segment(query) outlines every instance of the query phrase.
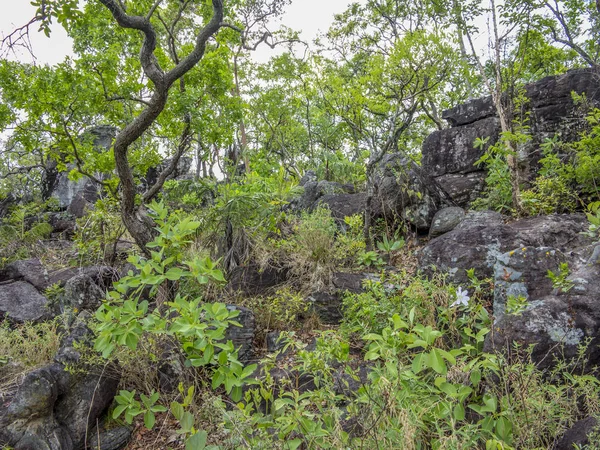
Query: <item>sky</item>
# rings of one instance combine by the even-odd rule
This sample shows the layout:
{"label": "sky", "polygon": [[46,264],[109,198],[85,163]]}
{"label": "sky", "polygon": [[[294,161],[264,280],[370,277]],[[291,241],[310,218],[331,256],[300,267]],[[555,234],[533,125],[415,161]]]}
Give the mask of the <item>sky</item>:
{"label": "sky", "polygon": [[[288,7],[286,14],[283,18],[282,23],[293,29],[302,31],[302,38],[310,42],[316,37],[319,31],[326,31],[333,20],[334,14],[342,12],[351,1],[347,0],[292,0],[292,5]],[[55,26],[49,39],[42,33],[33,32],[31,36],[32,47],[38,63],[54,64],[63,60],[66,55],[70,54],[71,46],[68,38],[60,26]],[[35,13],[35,7],[31,6],[28,0],[0,0],[0,35],[5,36],[17,27],[21,26],[29,21]],[[28,52],[22,51],[16,55],[7,55],[8,58],[31,62],[32,60]],[[267,60],[271,52],[268,48],[262,48],[256,56],[258,60]]]}

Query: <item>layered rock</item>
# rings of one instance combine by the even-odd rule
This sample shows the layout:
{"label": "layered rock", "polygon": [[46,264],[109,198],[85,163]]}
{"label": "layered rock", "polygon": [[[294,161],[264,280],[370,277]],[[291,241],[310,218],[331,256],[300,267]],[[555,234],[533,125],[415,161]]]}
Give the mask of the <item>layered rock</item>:
{"label": "layered rock", "polygon": [[[423,169],[458,206],[466,206],[481,194],[484,186],[485,169],[474,165],[490,146],[497,142],[500,132],[500,125],[492,99],[490,96],[470,101],[443,112],[442,117],[449,122],[450,128],[434,132],[425,141],[423,147]],[[585,94],[591,105],[600,106],[600,91],[597,87],[600,74],[598,70],[588,68],[569,71],[563,75],[547,77],[539,81],[525,86],[525,110],[529,115],[528,125],[532,140],[518,150],[522,173],[529,177],[534,176],[540,156],[540,144],[557,134],[566,142],[577,140],[586,123],[585,119],[572,97],[572,93]],[[477,138],[487,139],[486,145],[476,149],[474,143]]]}

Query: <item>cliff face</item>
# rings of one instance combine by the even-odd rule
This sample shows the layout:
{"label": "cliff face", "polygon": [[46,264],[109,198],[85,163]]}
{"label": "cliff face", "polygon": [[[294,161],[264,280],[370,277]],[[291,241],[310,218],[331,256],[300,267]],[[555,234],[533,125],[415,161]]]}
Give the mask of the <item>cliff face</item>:
{"label": "cliff face", "polygon": [[[459,105],[443,113],[443,118],[449,122],[450,128],[434,132],[426,140],[423,146],[422,170],[432,178],[456,205],[465,206],[477,197],[484,187],[485,172],[482,167],[477,167],[473,164],[483,155],[487,148],[476,149],[473,144],[476,138],[489,138],[488,146],[497,142],[500,134],[500,125],[491,97],[485,97]],[[570,71],[563,75],[548,77],[525,86],[526,103],[524,112],[529,115],[528,127],[532,138],[527,145],[519,149],[519,159],[524,173],[533,174],[541,154],[540,146],[545,140],[558,134],[562,141],[571,142],[577,140],[585,125],[585,116],[580,106],[575,104],[572,98],[572,93],[585,94],[591,106],[600,107],[600,71],[592,69],[580,69]]]}

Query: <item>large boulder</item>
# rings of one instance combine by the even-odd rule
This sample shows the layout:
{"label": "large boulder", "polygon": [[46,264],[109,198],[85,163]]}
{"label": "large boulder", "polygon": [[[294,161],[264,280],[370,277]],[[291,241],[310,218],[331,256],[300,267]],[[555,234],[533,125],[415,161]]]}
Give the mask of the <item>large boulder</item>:
{"label": "large boulder", "polygon": [[[494,301],[494,319],[493,332],[487,336],[484,348],[488,352],[493,350],[511,354],[514,346],[506,344],[513,342],[520,343],[522,349],[533,346],[531,358],[540,368],[549,368],[556,364],[556,358],[565,358],[574,360],[580,357],[580,347],[587,342],[586,351],[587,365],[577,370],[588,370],[600,364],[600,274],[600,264],[584,264],[578,255],[566,255],[556,249],[548,248],[532,248],[524,247],[507,253],[498,258],[494,282],[497,286]],[[548,270],[558,274],[560,263],[568,262],[573,271],[566,279],[566,284],[563,288],[554,286],[548,275]],[[507,309],[507,303],[511,297],[522,297],[527,301],[525,310],[510,313]]]}
{"label": "large boulder", "polygon": [[[75,181],[68,178],[69,171],[77,167],[73,164],[67,164],[67,171],[58,172],[56,168],[57,162],[52,160],[46,170],[46,176],[44,180],[45,189],[45,196],[55,198],[60,207],[66,209],[71,207],[72,203],[76,200],[72,210],[77,213],[84,213],[86,203],[94,203],[98,198],[100,190],[98,185],[89,178],[84,176]],[[89,129],[84,132],[81,139],[84,142],[91,138],[93,147],[99,152],[104,152],[109,150],[116,133],[116,129],[111,126],[97,126]],[[94,175],[100,180],[104,178],[108,175],[99,173]]]}
{"label": "large boulder", "polygon": [[51,317],[51,313],[48,307],[48,302],[47,298],[40,294],[34,286],[24,281],[17,281],[3,284],[0,285],[0,318],[4,317],[13,322],[20,323],[33,321],[36,322],[45,320]]}
{"label": "large boulder", "polygon": [[585,217],[579,214],[567,215],[554,215],[529,218],[505,224],[501,215],[491,212],[468,213],[464,220],[457,225],[455,229],[432,240],[423,248],[417,252],[420,268],[426,273],[431,273],[433,269],[443,272],[449,272],[450,280],[459,283],[467,282],[466,270],[475,268],[475,274],[480,278],[493,277],[496,261],[506,253],[518,248],[529,247],[550,247],[563,252],[589,245],[591,240],[580,233],[588,229]]}
{"label": "large boulder", "polygon": [[[459,206],[466,206],[480,195],[484,187],[485,168],[475,166],[475,162],[483,156],[488,147],[499,140],[500,126],[493,100],[490,96],[470,101],[443,112],[441,116],[449,122],[451,128],[435,131],[425,140],[422,150],[423,158],[422,163],[423,171],[432,178],[453,203]],[[600,92],[597,88],[600,73],[598,69],[585,68],[570,71],[562,75],[548,77],[525,86],[525,95],[527,99],[524,106],[529,116],[528,126],[531,137],[529,142],[519,147],[518,157],[521,172],[527,180],[537,175],[538,161],[542,154],[540,147],[545,140],[558,134],[563,141],[571,142],[579,139],[580,133],[586,126],[586,121],[572,97],[572,93],[585,94],[591,105],[600,107]],[[487,139],[486,145],[476,148],[474,143],[477,138]]]}
{"label": "large boulder", "polygon": [[382,160],[374,176],[374,197],[372,201],[373,212],[378,216],[389,218],[398,218],[411,224],[418,229],[424,230],[428,229],[435,214],[439,209],[447,204],[444,200],[444,196],[436,184],[414,161],[403,155],[395,153],[386,155]]}
{"label": "large boulder", "polygon": [[339,209],[334,205],[336,196],[341,195],[350,195],[355,194],[354,186],[350,184],[342,184],[324,180],[318,181],[316,174],[312,171],[307,171],[301,180],[299,184],[303,189],[302,195],[291,202],[291,206],[292,210],[302,211],[303,210],[311,211],[323,201],[331,207],[333,212]]}
{"label": "large boulder", "polygon": [[20,450],[84,450],[87,446],[85,441],[95,427],[98,420],[112,402],[117,390],[119,380],[114,370],[104,370],[100,367],[88,368],[83,375],[77,375],[65,369],[66,365],[78,364],[80,356],[77,345],[83,345],[91,337],[91,333],[85,324],[85,318],[79,317],[71,333],[64,341],[54,363],[32,371],[26,375],[21,383],[3,398],[4,403],[0,408],[0,444]]}

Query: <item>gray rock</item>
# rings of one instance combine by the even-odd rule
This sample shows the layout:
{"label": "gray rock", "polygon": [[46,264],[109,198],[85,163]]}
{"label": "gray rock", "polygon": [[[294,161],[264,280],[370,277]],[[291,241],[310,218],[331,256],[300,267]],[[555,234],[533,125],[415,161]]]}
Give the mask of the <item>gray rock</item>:
{"label": "gray rock", "polygon": [[93,435],[95,439],[94,440],[92,450],[119,450],[125,447],[130,440],[132,435],[132,430],[128,427],[121,426],[100,432],[96,439],[96,434]]}
{"label": "gray rock", "polygon": [[466,207],[472,202],[481,196],[484,190],[487,173],[484,171],[479,171],[463,174],[447,174],[433,178],[446,196],[455,204],[462,207]]}
{"label": "gray rock", "polygon": [[508,224],[502,223],[501,217],[495,213],[482,213],[468,214],[462,222],[452,231],[433,239],[423,248],[417,252],[420,268],[426,273],[431,274],[434,269],[443,272],[448,272],[451,280],[458,283],[467,282],[466,269],[475,269],[475,274],[480,278],[492,277],[497,259],[506,253],[517,248],[530,247],[551,247],[563,252],[588,245],[591,239],[579,234],[587,228],[583,214],[543,216],[525,219]]}
{"label": "gray rock", "polygon": [[239,327],[233,326],[228,327],[225,337],[225,341],[231,340],[233,343],[236,349],[239,349],[238,357],[241,362],[246,363],[252,360],[254,356],[253,345],[256,329],[255,317],[253,312],[249,309],[244,307],[233,305],[228,305],[227,307],[229,311],[237,310],[241,312],[235,320],[243,326]]}
{"label": "gray rock", "polygon": [[407,157],[400,154],[388,154],[383,159],[374,177],[374,186],[375,192],[372,205],[375,216],[406,221],[419,229],[428,229],[435,213],[442,207],[448,204],[444,201],[443,194],[436,184],[423,169]]}
{"label": "gray rock", "polygon": [[8,394],[3,408],[0,408],[0,443],[18,449],[29,450],[33,449],[48,450],[84,450],[86,435],[96,426],[97,420],[112,402],[117,390],[119,379],[114,376],[115,370],[108,367],[107,371],[100,367],[89,367],[85,375],[75,375],[65,370],[65,364],[77,363],[80,357],[74,343],[82,343],[91,337],[90,332],[85,325],[84,318],[80,316],[74,325],[72,333],[64,340],[55,362],[47,366],[30,372],[19,386]]}
{"label": "gray rock", "polygon": [[[489,146],[494,144],[498,140],[500,131],[500,124],[498,118],[492,117],[468,125],[436,131],[427,137],[423,145],[422,152],[423,156],[422,161],[423,170],[430,176],[437,177],[448,174],[465,174],[480,171],[479,167],[475,166],[475,162],[482,157]],[[478,148],[474,146],[476,138],[490,138],[485,146]]]}
{"label": "gray rock", "polygon": [[358,193],[354,194],[328,194],[321,197],[317,201],[315,206],[322,205],[326,205],[331,212],[331,215],[339,222],[343,223],[345,217],[349,217],[356,214],[364,214],[366,206],[366,194],[362,193]]}
{"label": "gray rock", "polygon": [[4,269],[0,270],[0,282],[11,281],[25,281],[31,284],[40,291],[45,290],[49,285],[49,278],[47,270],[43,266],[39,259],[31,259],[27,260],[16,261],[6,266]]}
{"label": "gray rock", "polygon": [[363,284],[365,280],[372,280],[377,277],[372,274],[364,273],[349,273],[339,272],[332,275],[332,288],[328,291],[321,291],[312,293],[305,299],[309,305],[309,311],[316,314],[323,323],[336,325],[341,323],[343,316],[343,299],[346,292],[358,293],[363,291]]}
{"label": "gray rock", "polygon": [[458,207],[446,207],[437,212],[433,218],[429,233],[429,237],[436,237],[452,230],[465,218],[466,214],[462,208]]}
{"label": "gray rock", "polygon": [[85,274],[80,274],[69,279],[66,283],[64,288],[64,292],[61,296],[61,304],[63,311],[66,308],[81,310],[86,310],[95,311],[101,305],[102,300],[105,296],[105,292],[97,285],[91,277]]}
{"label": "gray rock", "polygon": [[[495,282],[497,287],[494,302],[494,319],[493,332],[487,336],[484,351],[500,351],[510,356],[513,349],[512,342],[519,342],[524,348],[533,344],[532,360],[541,368],[548,368],[554,366],[556,358],[577,359],[579,355],[579,346],[589,339],[586,355],[589,365],[578,370],[589,370],[600,363],[600,282],[600,265],[591,266],[577,259],[553,249],[543,248],[525,248],[501,256],[496,264]],[[554,288],[551,281],[547,276],[547,270],[558,273],[558,265],[567,259],[572,272],[567,279],[573,285],[567,292]],[[528,301],[528,306],[521,315],[510,315],[506,313],[506,302],[509,295],[524,296]]]}
{"label": "gray rock", "polygon": [[475,99],[474,99],[447,110],[443,111],[442,116],[443,119],[447,120],[452,127],[467,125],[480,120],[495,116],[497,112],[493,102],[491,96]]}
{"label": "gray rock", "polygon": [[48,308],[48,300],[42,295],[37,290],[33,285],[23,281],[17,281],[0,285],[0,317],[4,316],[10,320],[19,323],[31,321],[42,321],[51,317]]}
{"label": "gray rock", "polygon": [[521,247],[513,250],[498,257],[494,267],[494,315],[498,320],[505,314],[506,304],[509,297],[523,297],[527,299],[539,299],[551,294],[554,290],[552,282],[547,275],[549,270],[557,274],[559,265],[567,261],[566,256],[558,250],[548,247],[533,248],[529,247]]}
{"label": "gray rock", "polygon": [[[45,185],[46,197],[50,196],[56,199],[61,208],[68,208],[77,196],[82,200],[76,209],[77,213],[82,211],[81,205],[83,200],[86,202],[93,203],[98,199],[100,190],[95,182],[84,176],[75,181],[69,179],[68,176],[69,171],[77,167],[73,164],[67,164],[67,171],[61,172],[56,172],[55,168],[49,167],[47,172],[53,174],[52,179],[45,179]],[[111,126],[96,126],[85,131],[82,136],[81,140],[91,139],[94,147],[98,152],[108,151],[116,134],[116,129]],[[110,174],[103,174],[99,173],[95,174],[96,178],[101,179],[107,178]],[[56,165],[56,162],[50,163]]]}
{"label": "gray rock", "polygon": [[598,421],[596,418],[590,416],[577,422],[568,430],[565,433],[553,448],[553,450],[573,450],[576,444],[580,448],[592,443],[589,438],[589,436],[593,431],[600,432]]}

